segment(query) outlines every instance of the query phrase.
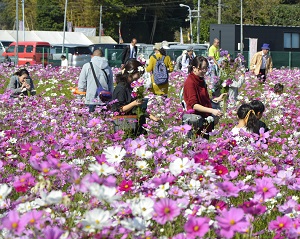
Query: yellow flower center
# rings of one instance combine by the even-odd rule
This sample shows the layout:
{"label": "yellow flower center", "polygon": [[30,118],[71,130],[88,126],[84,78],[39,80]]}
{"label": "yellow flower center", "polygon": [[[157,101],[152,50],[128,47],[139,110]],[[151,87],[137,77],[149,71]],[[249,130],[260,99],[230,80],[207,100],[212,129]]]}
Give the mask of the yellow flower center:
{"label": "yellow flower center", "polygon": [[222,174],[222,170],[219,170],[219,174]]}
{"label": "yellow flower center", "polygon": [[94,221],[97,223],[95,224],[100,224],[100,221],[98,220]]}
{"label": "yellow flower center", "polygon": [[234,225],[235,224],[235,220],[231,219],[230,221],[230,225]]}
{"label": "yellow flower center", "polygon": [[43,171],[44,173],[48,173],[49,171],[49,169],[48,168],[44,168]]}
{"label": "yellow flower center", "polygon": [[167,206],[164,210],[164,213],[168,214],[169,212],[170,214],[170,210]]}
{"label": "yellow flower center", "polygon": [[280,228],[284,227],[284,225],[285,224],[281,223],[279,225]]}
{"label": "yellow flower center", "polygon": [[130,187],[126,184],[125,187],[126,188]]}
{"label": "yellow flower center", "polygon": [[30,222],[32,225],[35,221],[35,219],[30,219],[29,223]]}
{"label": "yellow flower center", "polygon": [[268,188],[264,187],[263,190],[263,192],[267,192],[268,190]]}
{"label": "yellow flower center", "polygon": [[195,232],[199,230],[199,226],[194,226],[193,230],[195,231]]}
{"label": "yellow flower center", "polygon": [[18,223],[14,222],[13,224],[12,222],[12,228],[14,228],[14,229],[18,227]]}

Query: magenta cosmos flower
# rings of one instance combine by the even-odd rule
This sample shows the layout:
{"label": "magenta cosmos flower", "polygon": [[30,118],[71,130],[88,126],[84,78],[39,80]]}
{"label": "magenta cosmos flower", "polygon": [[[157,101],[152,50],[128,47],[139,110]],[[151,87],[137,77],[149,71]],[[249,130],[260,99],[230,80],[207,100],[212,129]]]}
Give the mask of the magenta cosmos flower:
{"label": "magenta cosmos flower", "polygon": [[209,218],[204,218],[200,217],[196,218],[197,217],[191,217],[186,223],[184,226],[184,229],[187,234],[187,238],[191,238],[202,237],[209,231]]}
{"label": "magenta cosmos flower", "polygon": [[274,185],[272,181],[272,179],[264,177],[261,179],[255,179],[256,184],[255,189],[255,196],[254,198],[261,201],[265,201],[265,200],[273,197],[276,196],[276,195],[278,191]]}
{"label": "magenta cosmos flower", "polygon": [[163,225],[164,224],[168,221],[171,221],[180,214],[180,209],[177,205],[176,201],[170,199],[164,198],[159,201],[155,203],[154,208],[155,213],[154,216],[154,220],[158,221],[156,222]]}
{"label": "magenta cosmos flower", "polygon": [[224,210],[221,213],[221,215],[216,217],[216,219],[220,228],[220,230],[219,234],[223,237],[228,238],[232,238],[236,232],[238,232],[242,233],[247,231],[250,225],[248,221],[246,221],[244,211],[241,209],[236,208],[232,208],[228,211]]}
{"label": "magenta cosmos flower", "polygon": [[133,182],[130,180],[126,181],[128,180],[124,180],[120,183],[119,188],[120,189],[118,190],[123,191],[127,192],[132,190]]}
{"label": "magenta cosmos flower", "polygon": [[273,230],[278,231],[288,230],[292,229],[292,225],[293,225],[292,221],[289,217],[285,216],[281,217],[278,216],[277,218],[269,223],[269,230]]}

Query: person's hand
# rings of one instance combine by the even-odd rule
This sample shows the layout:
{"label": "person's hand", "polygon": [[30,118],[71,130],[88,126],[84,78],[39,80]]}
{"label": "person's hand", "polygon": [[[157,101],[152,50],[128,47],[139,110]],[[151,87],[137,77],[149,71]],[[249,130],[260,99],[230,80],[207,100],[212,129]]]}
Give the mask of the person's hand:
{"label": "person's hand", "polygon": [[143,103],[143,99],[136,99],[134,102],[135,106],[139,106]]}
{"label": "person's hand", "polygon": [[223,114],[220,110],[214,109],[212,110],[212,114],[216,116],[221,117]]}
{"label": "person's hand", "polygon": [[27,90],[31,90],[29,89],[31,88],[29,84],[26,84],[25,87]]}
{"label": "person's hand", "polygon": [[214,100],[214,102],[218,102],[217,103],[223,100],[223,99],[227,94],[228,93],[225,93],[221,94],[218,98],[217,96]]}

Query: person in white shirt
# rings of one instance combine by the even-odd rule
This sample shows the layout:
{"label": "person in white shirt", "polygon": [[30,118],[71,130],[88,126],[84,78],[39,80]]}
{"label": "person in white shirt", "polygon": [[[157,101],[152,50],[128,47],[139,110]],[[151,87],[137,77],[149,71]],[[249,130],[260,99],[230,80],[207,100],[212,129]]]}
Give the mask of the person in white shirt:
{"label": "person in white shirt", "polygon": [[68,60],[67,60],[65,55],[62,55],[61,58],[61,72],[67,71],[68,69]]}

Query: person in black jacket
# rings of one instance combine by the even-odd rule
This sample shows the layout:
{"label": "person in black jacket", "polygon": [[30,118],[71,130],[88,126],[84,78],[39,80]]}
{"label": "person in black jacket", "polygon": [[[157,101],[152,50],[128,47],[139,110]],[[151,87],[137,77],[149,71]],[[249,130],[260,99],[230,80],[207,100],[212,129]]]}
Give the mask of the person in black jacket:
{"label": "person in black jacket", "polygon": [[262,128],[264,128],[265,132],[269,131],[269,129],[266,124],[262,121],[260,120],[262,117],[264,110],[265,112],[265,107],[263,103],[261,101],[257,100],[254,100],[250,102],[250,105],[253,109],[255,113],[257,118],[258,118],[259,129]]}
{"label": "person in black jacket", "polygon": [[[143,107],[144,99],[133,98],[132,93],[133,89],[131,83],[137,80],[141,77],[145,70],[142,64],[138,61],[134,59],[130,59],[125,65],[123,70],[121,74],[116,75],[116,81],[117,85],[113,92],[113,99],[114,103],[112,106],[112,111],[114,111],[116,115],[115,124],[123,124],[120,122],[130,119],[136,119],[137,123],[135,128],[133,133],[136,135],[144,134],[146,133],[142,126],[146,123],[146,116],[155,121],[159,121],[159,119],[150,114],[146,113],[146,107]],[[138,116],[138,107],[141,106],[142,114]],[[120,126],[119,129],[123,129]]]}
{"label": "person in black jacket", "polygon": [[137,57],[137,48],[136,44],[137,42],[136,38],[133,38],[131,41],[130,45],[126,46],[123,51],[122,54],[122,63],[121,68],[123,68],[126,63],[129,59],[136,59]]}

